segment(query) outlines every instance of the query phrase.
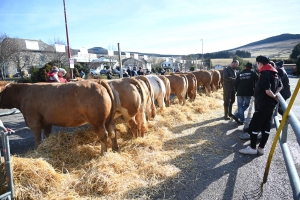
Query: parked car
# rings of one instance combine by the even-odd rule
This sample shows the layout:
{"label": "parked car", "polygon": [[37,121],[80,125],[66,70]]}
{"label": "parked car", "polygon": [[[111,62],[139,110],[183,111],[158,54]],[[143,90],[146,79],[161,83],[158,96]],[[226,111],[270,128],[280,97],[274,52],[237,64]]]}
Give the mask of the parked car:
{"label": "parked car", "polygon": [[17,73],[12,76],[14,77],[21,77],[21,76],[20,72],[17,72]]}
{"label": "parked car", "polygon": [[92,75],[98,75],[99,73],[97,70],[93,69],[91,69],[90,72]]}
{"label": "parked car", "polygon": [[104,69],[103,68],[100,72],[100,74],[107,74],[108,70]]}
{"label": "parked car", "polygon": [[112,71],[114,75],[117,74],[119,75],[120,74],[120,70],[119,72],[115,67]]}

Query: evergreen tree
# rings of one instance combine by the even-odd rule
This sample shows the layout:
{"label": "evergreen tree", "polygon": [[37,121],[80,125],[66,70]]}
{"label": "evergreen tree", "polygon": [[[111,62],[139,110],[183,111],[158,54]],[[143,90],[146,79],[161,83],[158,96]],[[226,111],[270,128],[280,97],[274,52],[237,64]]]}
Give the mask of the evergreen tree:
{"label": "evergreen tree", "polygon": [[300,43],[296,45],[292,51],[291,55],[290,53],[290,58],[293,59],[297,60],[297,58],[300,54]]}

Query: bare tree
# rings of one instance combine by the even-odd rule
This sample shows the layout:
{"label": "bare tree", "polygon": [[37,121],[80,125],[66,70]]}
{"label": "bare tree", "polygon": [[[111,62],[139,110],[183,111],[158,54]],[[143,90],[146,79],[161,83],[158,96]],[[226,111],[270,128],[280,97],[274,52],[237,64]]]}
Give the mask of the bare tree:
{"label": "bare tree", "polygon": [[0,34],[0,63],[2,78],[3,81],[5,77],[5,70],[7,66],[7,64],[10,60],[12,56],[19,52],[20,52],[20,45],[18,44],[18,40],[15,38],[10,38],[4,33],[5,34]]}
{"label": "bare tree", "polygon": [[68,65],[69,61],[68,62],[68,57],[67,52],[57,52],[56,49],[55,44],[64,45],[66,45],[66,42],[58,38],[53,37],[55,38],[51,41],[49,41],[49,45],[47,49],[46,48],[46,52],[50,52],[52,57],[52,62],[56,63],[59,67]]}
{"label": "bare tree", "polygon": [[159,67],[160,68],[161,67],[161,63],[165,60],[164,59],[157,57],[152,56],[148,58],[148,60],[151,64],[152,62],[152,68],[156,69],[157,72]]}
{"label": "bare tree", "polygon": [[[109,55],[107,57],[109,60],[109,66],[112,71],[112,69],[113,67],[116,62],[114,62],[118,59],[117,56],[114,55],[113,56]],[[108,50],[109,50],[113,51],[113,55],[114,54],[114,53],[116,50],[116,46],[112,45],[109,45],[107,49]]]}
{"label": "bare tree", "polygon": [[[9,61],[13,62],[17,68],[18,69],[16,70],[21,72],[20,74],[22,78],[26,75],[28,75],[24,73],[26,72],[28,73],[26,69],[31,66],[32,66],[36,63],[39,62],[40,57],[36,54],[32,54],[30,51],[26,50],[22,51],[17,52],[10,57]],[[23,70],[24,74],[22,73]]]}

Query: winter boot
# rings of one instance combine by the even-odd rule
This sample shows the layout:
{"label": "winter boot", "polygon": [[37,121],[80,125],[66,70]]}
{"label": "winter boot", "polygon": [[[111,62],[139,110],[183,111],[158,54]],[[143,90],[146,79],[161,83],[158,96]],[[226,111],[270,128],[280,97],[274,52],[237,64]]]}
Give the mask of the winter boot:
{"label": "winter boot", "polygon": [[224,119],[226,120],[230,120],[230,118],[228,116],[228,106],[224,106]]}

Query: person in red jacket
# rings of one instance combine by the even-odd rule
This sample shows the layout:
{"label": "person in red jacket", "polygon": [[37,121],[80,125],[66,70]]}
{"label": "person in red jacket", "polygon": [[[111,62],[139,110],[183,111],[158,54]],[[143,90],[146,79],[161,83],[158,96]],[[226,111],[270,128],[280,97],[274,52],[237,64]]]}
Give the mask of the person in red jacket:
{"label": "person in red jacket", "polygon": [[60,82],[58,76],[58,71],[59,69],[55,66],[53,66],[51,71],[47,73],[48,80],[46,81],[49,82]]}
{"label": "person in red jacket", "polygon": [[66,73],[66,70],[62,68],[59,68],[58,73],[58,78],[61,83],[67,83],[66,77],[65,79],[64,77]]}
{"label": "person in red jacket", "polygon": [[[257,100],[257,107],[250,122],[248,130],[248,134],[250,135],[250,146],[244,149],[239,150],[240,153],[245,154],[264,154],[264,148],[267,141],[269,137],[271,124],[271,118],[275,107],[278,102],[277,94],[281,89],[282,86],[277,74],[277,70],[269,64],[269,58],[263,56],[259,56],[256,58],[258,69],[259,69],[258,82],[254,92],[254,96]],[[262,137],[258,148],[256,147],[257,137],[260,130],[262,134]]]}

